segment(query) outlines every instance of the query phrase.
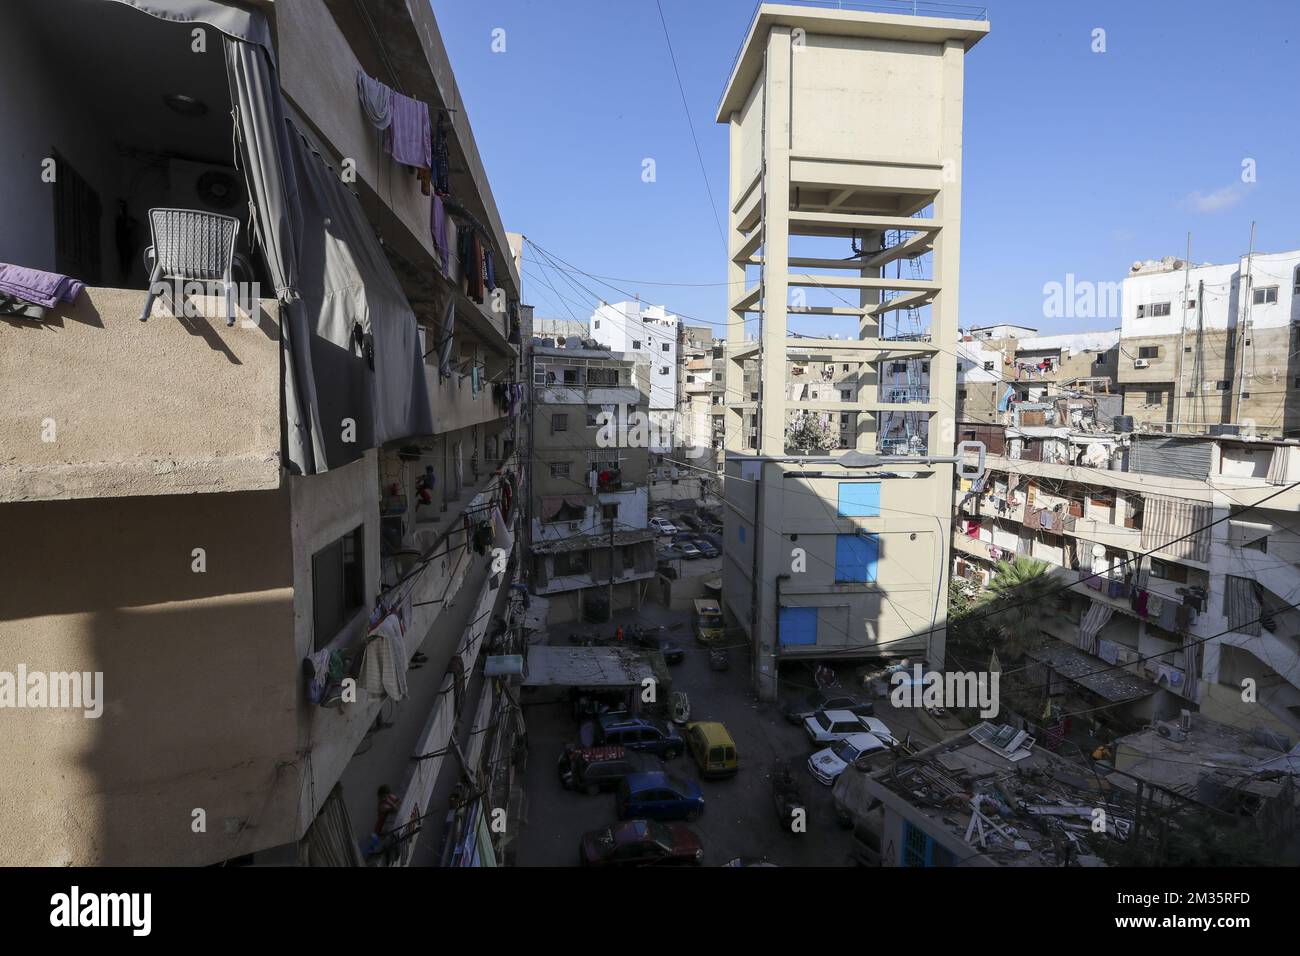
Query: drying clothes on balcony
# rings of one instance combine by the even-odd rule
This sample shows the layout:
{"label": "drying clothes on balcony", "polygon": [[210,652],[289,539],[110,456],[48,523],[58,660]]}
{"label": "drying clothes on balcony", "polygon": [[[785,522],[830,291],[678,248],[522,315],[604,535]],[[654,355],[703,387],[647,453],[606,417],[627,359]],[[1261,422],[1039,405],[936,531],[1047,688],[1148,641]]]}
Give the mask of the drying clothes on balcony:
{"label": "drying clothes on balcony", "polygon": [[1164,606],[1164,602],[1162,598],[1153,592],[1143,592],[1146,596],[1146,603],[1144,612],[1147,617],[1152,618],[1159,619]]}
{"label": "drying clothes on balcony", "polygon": [[1225,612],[1230,629],[1257,636],[1261,635],[1261,627],[1262,605],[1256,593],[1255,584],[1251,579],[1229,575],[1225,579]]}
{"label": "drying clothes on balcony", "polygon": [[497,288],[495,274],[493,254],[490,249],[484,249],[484,273],[486,281],[486,285],[489,292]]}
{"label": "drying clothes on balcony", "polygon": [[444,320],[439,349],[439,373],[440,379],[450,378],[453,371],[453,365],[455,318],[455,300],[449,297],[444,310]]}
{"label": "drying clothes on balcony", "polygon": [[361,668],[359,682],[362,688],[375,695],[386,695],[395,701],[403,700],[407,695],[407,671],[409,660],[399,621],[396,615],[390,613],[367,635]]}
{"label": "drying clothes on balcony", "polygon": [[431,202],[431,221],[430,225],[431,235],[441,270],[444,275],[449,274],[450,252],[446,212],[441,197],[435,192]]}
{"label": "drying clothes on balcony", "polygon": [[1118,663],[1118,645],[1113,642],[1102,639],[1097,642],[1097,656],[1105,662],[1113,665]]}
{"label": "drying clothes on balcony", "polygon": [[53,308],[60,302],[72,303],[84,287],[84,283],[64,275],[0,262],[0,293],[45,308]]}
{"label": "drying clothes on balcony", "polygon": [[437,120],[433,142],[433,184],[436,195],[449,195],[449,146],[444,115],[440,114]]}
{"label": "drying clothes on balcony", "polygon": [[1158,625],[1166,631],[1175,632],[1179,629],[1178,618],[1182,606],[1167,598],[1163,600],[1158,619]]}
{"label": "drying clothes on balcony", "polygon": [[45,320],[48,311],[46,307],[25,301],[17,297],[6,294],[0,294],[0,316],[12,318],[18,318],[39,321]]}
{"label": "drying clothes on balcony", "polygon": [[391,121],[386,131],[385,147],[392,158],[399,163],[427,172],[432,167],[432,143],[431,123],[427,103],[394,91],[391,95]]}
{"label": "drying clothes on balcony", "polygon": [[392,123],[392,90],[381,82],[370,77],[363,70],[358,70],[356,75],[359,99],[363,114],[377,130],[387,130]]}
{"label": "drying clothes on balcony", "polygon": [[1109,605],[1093,601],[1081,617],[1078,632],[1079,637],[1078,644],[1079,648],[1087,653],[1096,654],[1098,650],[1098,635],[1112,617],[1114,608]]}

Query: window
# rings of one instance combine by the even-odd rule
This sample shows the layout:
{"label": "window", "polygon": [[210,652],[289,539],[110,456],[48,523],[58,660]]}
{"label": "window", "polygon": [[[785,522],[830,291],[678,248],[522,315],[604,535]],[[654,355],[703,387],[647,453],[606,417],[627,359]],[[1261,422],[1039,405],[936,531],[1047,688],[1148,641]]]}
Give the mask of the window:
{"label": "window", "polygon": [[838,515],[849,517],[874,517],[880,515],[880,482],[838,482]]}
{"label": "window", "polygon": [[620,507],[618,503],[613,503],[609,504],[602,504],[602,517],[604,520],[613,521],[617,520]]}
{"label": "window", "polygon": [[993,371],[995,367],[995,363],[991,361],[987,361],[983,363],[984,371]]}
{"label": "window", "polygon": [[660,371],[659,369],[661,375],[668,375],[670,370],[669,366],[661,366]]}
{"label": "window", "polygon": [[641,340],[632,340],[632,349],[640,349],[642,346]]}
{"label": "window", "polygon": [[743,525],[738,525],[737,528],[738,534],[738,538],[741,543],[744,543],[746,539],[746,533],[745,529]]}
{"label": "window", "polygon": [[907,371],[906,363],[897,362],[891,363],[890,370],[891,374],[901,374]]}
{"label": "window", "polygon": [[601,320],[597,319],[593,321],[593,328],[599,328],[600,326],[600,321]]}
{"label": "window", "polygon": [[1230,382],[1227,380],[1218,380],[1215,385],[1216,390],[1223,391],[1227,391],[1230,387]]}
{"label": "window", "polygon": [[1138,304],[1137,309],[1137,318],[1166,316],[1170,315],[1170,302],[1159,302],[1157,303]]}
{"label": "window", "polygon": [[921,372],[924,374],[928,374],[930,370],[930,362],[922,362],[921,365]]}
{"label": "window", "polygon": [[551,433],[562,432],[567,431],[567,414],[560,413],[551,415]]}
{"label": "window", "polygon": [[[850,370],[850,366],[847,364],[842,364],[842,372],[847,372]],[[1297,275],[1298,275],[1297,282],[1300,282],[1300,270],[1298,270]]]}
{"label": "window", "polygon": [[555,572],[557,576],[585,574],[588,570],[586,552],[579,551],[559,554],[555,558]]}
{"label": "window", "polygon": [[563,369],[563,383],[567,385],[575,385],[579,383],[578,371],[575,369]]}
{"label": "window", "polygon": [[1163,403],[1162,392],[1158,390],[1149,390],[1145,392],[1145,404],[1150,405],[1162,405]]}
{"label": "window", "polygon": [[1139,348],[1138,353],[1139,351],[1138,357],[1145,359],[1153,359],[1159,357],[1159,346],[1144,346]]}
{"label": "window", "polygon": [[1267,305],[1276,304],[1278,300],[1278,286],[1271,286],[1253,289],[1253,305]]}
{"label": "window", "polygon": [[876,581],[879,544],[878,535],[841,534],[836,536],[835,581],[839,583],[867,583]]}
{"label": "window", "polygon": [[849,413],[840,413],[840,421],[841,425],[848,425],[849,421]]}
{"label": "window", "polygon": [[570,477],[570,467],[571,463],[568,461],[550,462],[550,475],[554,478],[566,478]]}
{"label": "window", "polygon": [[952,866],[956,864],[956,859],[953,853],[937,843],[934,839],[909,821],[903,820],[903,844],[899,865],[907,867],[929,867]]}
{"label": "window", "polygon": [[1152,559],[1150,573],[1152,577],[1184,584],[1187,579],[1187,570],[1185,566],[1175,563]]}
{"label": "window", "polygon": [[587,370],[587,383],[591,386],[619,386],[619,368],[592,367]]}
{"label": "window", "polygon": [[101,281],[101,204],[98,194],[65,159],[56,152],[54,156],[57,172],[54,187],[54,213],[55,267],[59,273],[75,277],[90,285],[98,285]]}
{"label": "window", "polygon": [[956,371],[961,372],[965,370],[965,366],[963,362],[956,362]]}
{"label": "window", "polygon": [[817,629],[817,607],[782,607],[779,611],[778,643],[782,645],[815,645]]}
{"label": "window", "polygon": [[670,343],[664,342],[662,345],[661,350],[664,352],[670,352]]}
{"label": "window", "polygon": [[964,389],[960,389],[956,391],[958,400],[966,400],[967,396],[967,391]]}
{"label": "window", "polygon": [[1196,298],[1189,298],[1186,304],[1186,309],[1192,310],[1196,308]]}
{"label": "window", "polygon": [[598,423],[597,419],[602,410],[600,405],[589,405],[586,406],[586,423],[587,427],[597,427]]}
{"label": "window", "polygon": [[1294,271],[1293,286],[1293,294],[1300,297],[1300,266],[1297,266]]}
{"label": "window", "polygon": [[841,400],[845,402],[850,402],[853,398],[851,390],[841,390]]}
{"label": "window", "polygon": [[344,626],[364,607],[364,526],[359,526],[314,554],[312,558],[314,645],[317,651],[326,648]]}

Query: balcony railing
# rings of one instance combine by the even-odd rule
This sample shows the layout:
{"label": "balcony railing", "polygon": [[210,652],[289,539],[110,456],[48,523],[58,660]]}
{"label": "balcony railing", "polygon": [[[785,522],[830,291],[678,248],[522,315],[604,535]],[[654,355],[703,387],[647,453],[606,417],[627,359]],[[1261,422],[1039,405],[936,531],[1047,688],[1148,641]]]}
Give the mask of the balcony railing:
{"label": "balcony railing", "polygon": [[930,391],[928,387],[920,386],[911,386],[899,388],[881,389],[881,401],[886,403],[897,404],[920,402],[928,402],[930,398]]}

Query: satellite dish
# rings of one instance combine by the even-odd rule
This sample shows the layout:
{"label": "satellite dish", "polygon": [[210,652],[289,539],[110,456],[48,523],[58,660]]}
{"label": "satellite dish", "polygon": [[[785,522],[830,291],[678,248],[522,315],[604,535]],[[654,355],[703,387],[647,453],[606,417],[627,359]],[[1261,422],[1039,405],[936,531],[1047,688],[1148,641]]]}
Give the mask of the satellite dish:
{"label": "satellite dish", "polygon": [[1093,545],[1092,550],[1092,555],[1099,558],[1105,555],[1106,551],[1105,547],[1098,543]]}

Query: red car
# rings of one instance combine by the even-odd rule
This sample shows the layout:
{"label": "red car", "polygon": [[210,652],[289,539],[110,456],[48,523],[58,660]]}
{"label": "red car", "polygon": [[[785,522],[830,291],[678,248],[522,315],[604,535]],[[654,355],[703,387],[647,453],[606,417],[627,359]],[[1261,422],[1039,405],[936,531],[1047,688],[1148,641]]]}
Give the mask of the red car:
{"label": "red car", "polygon": [[580,863],[585,866],[631,866],[685,864],[701,864],[703,856],[702,845],[698,836],[686,826],[678,823],[662,823],[640,819],[616,823],[606,828],[585,834],[580,845]]}

